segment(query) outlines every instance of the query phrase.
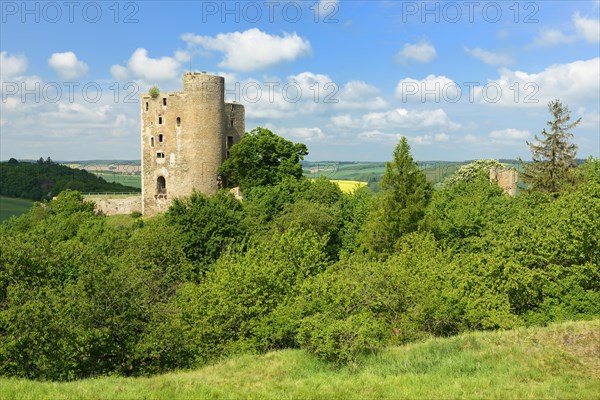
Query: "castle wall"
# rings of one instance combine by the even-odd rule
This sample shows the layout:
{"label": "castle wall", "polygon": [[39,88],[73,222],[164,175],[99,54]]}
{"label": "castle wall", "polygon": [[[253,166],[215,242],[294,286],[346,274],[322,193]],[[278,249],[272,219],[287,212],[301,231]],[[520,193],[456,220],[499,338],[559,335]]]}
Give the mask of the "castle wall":
{"label": "castle wall", "polygon": [[95,202],[95,211],[104,215],[115,215],[130,214],[133,212],[142,212],[142,200],[141,196],[137,195],[136,196],[117,198],[111,198],[103,196],[86,196],[84,200],[86,202],[92,201]]}
{"label": "castle wall", "polygon": [[515,197],[517,193],[518,173],[515,169],[511,168],[491,168],[490,171],[490,180],[496,181],[499,186],[503,189],[505,193],[512,197]]}
{"label": "castle wall", "polygon": [[208,195],[214,195],[221,185],[218,174],[218,169],[228,154],[228,147],[240,140],[244,132],[244,106],[237,104],[224,104],[224,78],[207,74],[187,73],[183,77],[183,92],[162,93],[156,98],[146,95],[141,97],[142,184],[143,214],[150,215],[167,210],[174,198],[188,196],[195,189]]}

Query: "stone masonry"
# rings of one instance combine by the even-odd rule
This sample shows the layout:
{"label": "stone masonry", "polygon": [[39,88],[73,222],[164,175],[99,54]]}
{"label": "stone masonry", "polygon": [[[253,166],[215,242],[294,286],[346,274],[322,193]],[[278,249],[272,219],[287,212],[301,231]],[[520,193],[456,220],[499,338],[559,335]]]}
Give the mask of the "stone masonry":
{"label": "stone masonry", "polygon": [[186,72],[183,77],[183,92],[160,93],[156,98],[144,94],[141,99],[142,214],[151,215],[167,210],[174,198],[188,196],[195,189],[208,195],[214,195],[221,185],[217,171],[221,164],[228,157],[229,147],[240,141],[245,129],[245,110],[242,104],[224,102],[224,78],[203,73],[194,73]]}

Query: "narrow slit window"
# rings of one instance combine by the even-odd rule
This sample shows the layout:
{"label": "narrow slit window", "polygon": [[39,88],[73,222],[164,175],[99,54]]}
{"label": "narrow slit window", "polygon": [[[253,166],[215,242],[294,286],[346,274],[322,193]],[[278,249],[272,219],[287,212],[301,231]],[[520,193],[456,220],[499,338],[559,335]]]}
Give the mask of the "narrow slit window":
{"label": "narrow slit window", "polygon": [[145,111],[148,111],[149,109],[149,104],[147,101],[145,104]]}
{"label": "narrow slit window", "polygon": [[151,147],[154,147],[154,137],[151,137],[150,139],[150,143]]}
{"label": "narrow slit window", "polygon": [[180,127],[181,125],[181,119],[182,118],[178,117],[176,119],[176,127]]}
{"label": "narrow slit window", "polygon": [[163,98],[163,106],[167,106],[167,98]]}
{"label": "narrow slit window", "polygon": [[164,143],[164,138],[163,134],[159,134],[158,137],[158,141],[162,143],[163,141]]}
{"label": "narrow slit window", "polygon": [[163,121],[163,117],[161,116],[159,116],[158,119],[158,124],[161,125],[162,125]]}

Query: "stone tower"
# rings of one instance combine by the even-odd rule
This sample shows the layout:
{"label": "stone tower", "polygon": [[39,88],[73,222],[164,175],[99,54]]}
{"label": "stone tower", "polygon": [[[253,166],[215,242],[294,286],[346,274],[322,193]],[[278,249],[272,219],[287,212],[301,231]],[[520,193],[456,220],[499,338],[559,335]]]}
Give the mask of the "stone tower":
{"label": "stone tower", "polygon": [[243,105],[224,102],[224,77],[188,72],[183,75],[183,92],[160,93],[156,98],[146,95],[141,96],[142,188],[142,213],[147,216],[166,211],[174,198],[188,196],[195,189],[208,195],[214,195],[220,186],[217,170],[229,153],[229,148],[240,140],[245,130],[245,111]]}

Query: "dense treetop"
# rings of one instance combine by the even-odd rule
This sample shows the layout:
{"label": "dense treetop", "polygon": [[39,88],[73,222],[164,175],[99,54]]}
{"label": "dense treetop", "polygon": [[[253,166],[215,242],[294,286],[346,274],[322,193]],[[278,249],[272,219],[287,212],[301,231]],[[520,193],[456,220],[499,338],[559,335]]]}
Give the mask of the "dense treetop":
{"label": "dense treetop", "polygon": [[65,189],[77,190],[83,192],[138,192],[139,189],[126,186],[116,183],[109,183],[102,178],[83,170],[72,168],[52,162],[49,158],[45,160],[41,159],[37,163],[25,162],[20,162],[12,158],[7,162],[0,163],[0,195],[35,200],[51,199]]}

